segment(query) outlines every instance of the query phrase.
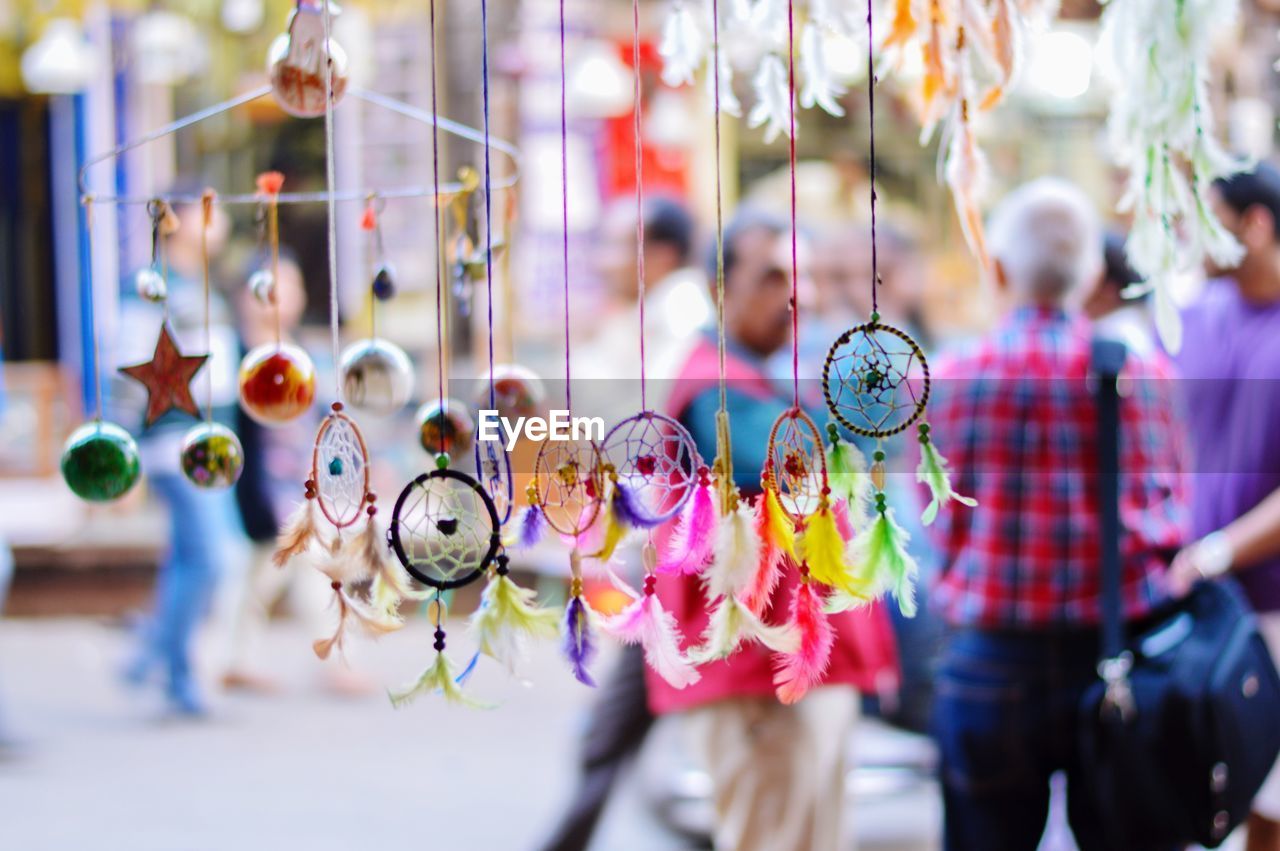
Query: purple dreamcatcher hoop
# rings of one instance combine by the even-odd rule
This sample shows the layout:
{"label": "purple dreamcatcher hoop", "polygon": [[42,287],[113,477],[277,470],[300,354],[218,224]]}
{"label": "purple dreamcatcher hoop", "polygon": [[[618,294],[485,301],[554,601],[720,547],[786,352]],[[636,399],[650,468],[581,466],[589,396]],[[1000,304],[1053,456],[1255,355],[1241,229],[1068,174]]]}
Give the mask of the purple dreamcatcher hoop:
{"label": "purple dreamcatcher hoop", "polygon": [[698,482],[698,473],[701,463],[697,447],[687,429],[671,417],[652,411],[644,411],[625,419],[613,427],[604,439],[603,454],[614,469],[617,484],[627,489],[631,499],[631,509],[644,526],[660,525],[676,516],[694,492]]}

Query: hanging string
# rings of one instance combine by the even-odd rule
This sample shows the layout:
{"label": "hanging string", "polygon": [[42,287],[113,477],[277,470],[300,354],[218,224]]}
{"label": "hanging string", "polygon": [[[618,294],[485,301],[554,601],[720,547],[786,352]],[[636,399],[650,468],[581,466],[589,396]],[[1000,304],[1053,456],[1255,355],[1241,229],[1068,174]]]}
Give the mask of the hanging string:
{"label": "hanging string", "polygon": [[[211,226],[215,192],[211,189],[206,189],[202,196],[201,256],[203,269],[204,323],[204,346],[207,356],[211,356],[211,287],[210,258],[208,242],[208,233]],[[211,374],[206,374],[207,385],[206,400],[206,422],[211,424],[213,417],[213,382]]]}
{"label": "hanging string", "polygon": [[642,89],[640,42],[639,0],[632,0],[633,22],[634,111],[634,146],[637,220],[636,233],[636,261],[638,286],[639,330],[639,357],[641,408],[647,412],[645,335],[646,283],[644,258],[645,240],[645,220],[643,186]]}
{"label": "hanging string", "polygon": [[721,121],[719,0],[712,0],[713,23],[713,58],[714,92],[713,96],[714,120],[716,215],[716,306],[719,389],[719,411],[727,415],[726,339],[724,306],[725,292],[723,209],[723,193]]}
{"label": "hanging string", "polygon": [[330,53],[331,43],[331,13],[329,0],[321,0],[325,61],[325,93],[326,99],[324,115],[327,222],[327,251],[328,259],[330,328],[335,381],[335,398],[341,402],[343,387],[340,370],[336,368],[340,360],[340,344],[337,251],[336,188],[333,109],[334,105],[333,64]]}
{"label": "hanging string", "polygon": [[[439,400],[438,427],[442,440],[445,433],[446,398],[445,393],[445,326],[444,315],[443,254],[444,250],[439,176],[439,136],[437,123],[432,121],[433,185],[436,193],[433,197],[433,207],[436,250],[435,273],[437,325],[437,371]],[[436,0],[431,0],[429,7],[430,40],[431,48],[431,107],[433,116],[438,116],[437,44],[436,35]]]}
{"label": "hanging string", "polygon": [[876,204],[877,200],[876,181],[875,118],[875,86],[877,82],[874,69],[873,7],[875,0],[868,0],[867,7],[868,44],[867,65],[868,69],[869,165],[871,257],[872,275],[871,296],[873,317],[878,317],[878,294],[879,282],[876,230]]}
{"label": "hanging string", "polygon": [[277,196],[273,194],[269,199],[267,212],[268,222],[268,233],[272,279],[271,302],[274,309],[275,331],[277,348],[281,345],[283,337],[282,332],[282,323],[279,294],[280,280],[279,221]]}
{"label": "hanging string", "polygon": [[151,248],[152,261],[150,269],[159,275],[164,287],[164,297],[160,299],[162,314],[162,322],[168,323],[170,316],[167,290],[169,281],[167,253],[164,249],[163,234],[164,222],[168,208],[166,202],[161,198],[157,197],[148,202],[147,209],[152,221],[151,236],[152,243]]}
{"label": "hanging string", "polygon": [[566,49],[565,0],[559,0],[559,36],[560,60],[561,152],[562,178],[562,222],[563,226],[562,245],[565,355],[565,387],[566,409],[571,415],[572,410],[571,393],[571,374],[570,357],[571,351],[570,328],[569,275],[569,230],[567,164],[567,74]]}
{"label": "hanging string", "polygon": [[789,150],[791,253],[792,362],[793,376],[793,407],[800,408],[799,371],[799,333],[797,209],[796,146],[796,116],[795,111],[796,89],[795,85],[794,12],[794,0],[788,0],[787,8],[788,20],[788,86],[789,108]]}
{"label": "hanging string", "polygon": [[102,388],[100,343],[96,319],[93,276],[93,195],[85,194],[82,201],[85,213],[87,267],[81,275],[84,298],[82,308],[82,321],[88,324],[91,339],[92,361],[88,366],[92,374],[91,378],[94,389],[93,403],[95,410],[94,419],[100,422],[103,418],[103,399]]}
{"label": "hanging string", "polygon": [[491,177],[489,59],[487,0],[481,0],[482,48],[482,89],[484,178],[485,196],[485,214],[487,313],[489,389],[489,408],[496,409],[496,401],[494,339],[495,335],[494,316],[492,216],[492,182]]}

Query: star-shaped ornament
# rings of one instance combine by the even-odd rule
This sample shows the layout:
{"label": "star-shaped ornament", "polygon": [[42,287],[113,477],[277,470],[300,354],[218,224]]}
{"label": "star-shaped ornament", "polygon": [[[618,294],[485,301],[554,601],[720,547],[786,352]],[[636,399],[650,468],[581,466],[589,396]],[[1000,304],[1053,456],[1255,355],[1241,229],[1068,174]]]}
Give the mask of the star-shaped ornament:
{"label": "star-shaped ornament", "polygon": [[148,393],[148,401],[144,424],[148,428],[170,410],[177,409],[199,419],[200,410],[191,393],[190,382],[208,358],[208,354],[189,356],[183,355],[178,349],[173,339],[169,326],[166,322],[161,329],[152,360],[148,362],[120,368],[120,372],[143,384]]}

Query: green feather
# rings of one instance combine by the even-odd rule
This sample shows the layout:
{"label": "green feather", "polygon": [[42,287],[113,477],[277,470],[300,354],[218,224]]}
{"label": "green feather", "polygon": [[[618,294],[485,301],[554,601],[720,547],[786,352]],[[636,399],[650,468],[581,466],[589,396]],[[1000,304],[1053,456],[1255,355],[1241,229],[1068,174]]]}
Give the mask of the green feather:
{"label": "green feather", "polygon": [[[917,611],[914,590],[914,584],[919,572],[918,565],[907,549],[911,536],[894,520],[892,508],[879,513],[869,529],[853,540],[852,551],[853,559],[862,573],[876,588],[893,594],[904,616],[913,617]],[[827,605],[838,610],[842,602],[837,598]]]}
{"label": "green feather", "polygon": [[975,499],[958,494],[952,489],[946,458],[939,453],[931,440],[927,440],[921,443],[921,457],[917,470],[917,481],[928,486],[933,497],[924,510],[921,517],[923,524],[927,526],[933,523],[942,505],[949,501],[953,500],[969,507],[975,507],[979,504]]}
{"label": "green feather", "polygon": [[856,529],[865,525],[870,511],[872,488],[866,459],[857,447],[837,438],[827,448],[827,462],[830,487],[835,495],[846,500],[850,513],[850,518]]}
{"label": "green feather", "polygon": [[525,639],[553,639],[560,633],[560,611],[536,606],[536,591],[519,586],[507,576],[494,572],[483,593],[481,604],[472,617],[470,625],[476,636],[481,652],[512,669],[522,656],[522,646]]}
{"label": "green feather", "polygon": [[437,652],[434,662],[419,678],[413,685],[406,689],[388,693],[392,704],[396,709],[407,705],[423,694],[439,692],[448,702],[476,709],[493,708],[493,705],[476,699],[465,693],[455,680],[456,675],[454,667],[443,652]]}

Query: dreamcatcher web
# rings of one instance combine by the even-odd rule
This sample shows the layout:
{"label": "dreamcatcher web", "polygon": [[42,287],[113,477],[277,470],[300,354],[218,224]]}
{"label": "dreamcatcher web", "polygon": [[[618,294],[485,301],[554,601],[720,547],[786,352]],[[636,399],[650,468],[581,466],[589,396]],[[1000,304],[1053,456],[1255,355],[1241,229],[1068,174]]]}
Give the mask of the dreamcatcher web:
{"label": "dreamcatcher web", "polygon": [[534,481],[538,503],[549,525],[562,534],[576,536],[590,527],[599,513],[602,493],[600,454],[594,443],[587,441],[545,441],[541,446],[536,460]]}
{"label": "dreamcatcher web", "polygon": [[318,500],[326,516],[335,525],[341,528],[355,523],[360,517],[367,489],[366,452],[362,438],[349,420],[341,416],[331,416],[323,427],[316,446],[313,462]]}
{"label": "dreamcatcher web", "polygon": [[395,517],[401,557],[412,573],[430,584],[456,584],[483,568],[491,553],[491,543],[494,532],[493,519],[480,494],[470,484],[450,478],[428,477],[411,483],[409,493],[402,497]]}
{"label": "dreamcatcher web", "polygon": [[[823,383],[830,409],[845,426],[860,434],[877,437],[892,435],[905,429],[922,414],[928,397],[927,364],[918,346],[905,334],[887,325],[856,327],[842,335],[831,348],[827,361]],[[920,372],[925,375],[924,383],[913,380]]]}
{"label": "dreamcatcher web", "polygon": [[506,451],[500,448],[497,441],[477,441],[475,448],[476,474],[494,502],[499,525],[504,525],[510,518],[513,509],[514,483],[510,457]]}
{"label": "dreamcatcher web", "polygon": [[605,440],[604,453],[614,466],[619,482],[636,496],[649,519],[661,522],[673,516],[690,496],[695,486],[698,462],[696,449],[687,431],[677,422],[655,412],[645,412],[628,418],[614,427]]}
{"label": "dreamcatcher web", "polygon": [[770,444],[770,452],[777,491],[782,505],[794,518],[808,516],[819,508],[824,484],[825,462],[821,437],[807,416],[793,412],[782,416],[775,425]]}

